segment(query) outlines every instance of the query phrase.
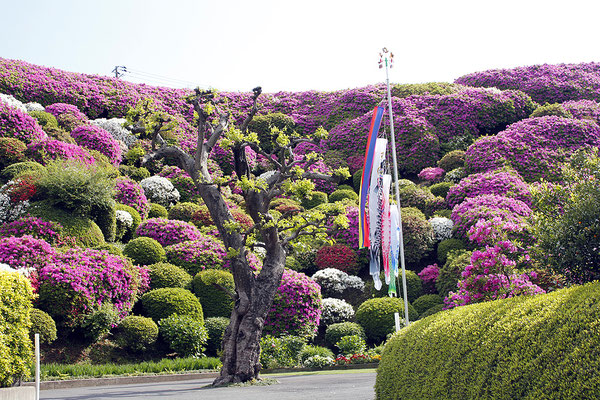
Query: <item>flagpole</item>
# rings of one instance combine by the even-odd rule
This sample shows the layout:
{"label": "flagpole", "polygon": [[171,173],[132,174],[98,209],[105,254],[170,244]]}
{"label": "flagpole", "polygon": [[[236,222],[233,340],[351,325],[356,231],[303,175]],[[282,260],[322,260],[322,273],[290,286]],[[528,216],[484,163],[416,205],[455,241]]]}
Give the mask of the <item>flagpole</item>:
{"label": "flagpole", "polygon": [[[384,59],[386,74],[387,96],[391,135],[391,142],[393,166],[393,174],[399,220],[399,241],[400,247],[399,251],[402,276],[403,300],[404,302],[405,326],[409,326],[410,322],[409,320],[408,307],[407,290],[405,266],[404,250],[403,239],[402,224],[401,205],[399,191],[397,160],[395,140],[394,125],[389,77],[389,70],[392,66],[393,60],[393,53],[390,52],[384,47],[380,56]],[[380,69],[382,67],[380,59]]]}

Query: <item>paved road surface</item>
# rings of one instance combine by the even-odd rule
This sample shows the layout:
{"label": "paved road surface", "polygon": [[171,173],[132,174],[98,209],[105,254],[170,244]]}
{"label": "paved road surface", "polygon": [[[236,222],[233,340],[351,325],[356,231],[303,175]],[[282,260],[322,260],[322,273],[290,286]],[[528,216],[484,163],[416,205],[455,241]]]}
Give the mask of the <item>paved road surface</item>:
{"label": "paved road surface", "polygon": [[134,399],[152,400],[156,399],[201,400],[292,400],[300,399],[319,400],[369,400],[374,399],[375,373],[353,373],[318,375],[301,375],[269,376],[277,380],[279,384],[264,386],[215,388],[202,388],[213,381],[208,379],[147,384],[141,385],[137,384],[116,386],[90,387],[49,390],[41,391],[41,400],[48,400],[70,399],[77,400]]}

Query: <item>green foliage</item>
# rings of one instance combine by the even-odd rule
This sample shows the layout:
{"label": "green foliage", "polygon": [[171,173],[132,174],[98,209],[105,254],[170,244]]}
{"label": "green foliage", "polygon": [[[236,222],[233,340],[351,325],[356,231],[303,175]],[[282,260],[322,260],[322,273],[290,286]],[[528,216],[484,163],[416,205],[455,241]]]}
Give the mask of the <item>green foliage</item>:
{"label": "green foliage", "polygon": [[30,313],[34,296],[28,279],[15,272],[1,271],[0,272],[0,387],[11,386],[15,378],[28,377],[33,358],[31,342],[29,338],[29,330],[31,325]]}
{"label": "green foliage", "polygon": [[40,126],[46,131],[47,128],[58,128],[58,123],[56,118],[53,114],[43,111],[34,111],[27,112],[31,117],[35,118]]}
{"label": "green foliage", "polygon": [[140,300],[145,314],[154,320],[158,321],[173,314],[186,315],[190,315],[197,319],[203,320],[203,313],[201,304],[193,293],[188,290],[181,288],[162,288],[152,290],[144,294]]}
{"label": "green foliage", "polygon": [[[394,313],[399,313],[401,321],[403,320],[404,310],[404,303],[400,298],[382,297],[367,300],[358,307],[355,317],[358,324],[362,326],[369,341],[373,343],[379,343],[385,339],[387,335],[395,331],[395,324]],[[409,304],[409,318],[412,322],[418,318],[418,314],[414,308]]]}
{"label": "green foliage", "polygon": [[400,84],[394,85],[391,89],[392,96],[400,98],[404,98],[413,95],[445,95],[453,93],[457,91],[457,85],[451,83],[441,82],[428,82],[430,83],[408,84]]}
{"label": "green foliage", "polygon": [[347,199],[354,201],[358,200],[358,195],[354,190],[346,189],[339,189],[332,192],[329,196],[329,202],[334,203],[332,202],[341,201]]}
{"label": "green foliage", "polygon": [[456,291],[458,281],[460,280],[462,271],[469,265],[472,253],[471,251],[463,250],[457,250],[448,254],[447,260],[443,267],[440,269],[438,277],[436,281],[436,288],[441,296],[446,296],[451,291]]}
{"label": "green foliage", "polygon": [[75,244],[85,247],[92,248],[105,243],[103,233],[95,222],[88,218],[76,215],[60,209],[52,207],[49,201],[33,202],[28,210],[31,215],[47,221],[57,222],[63,226],[59,233],[64,236],[68,236],[74,239]]}
{"label": "green foliage", "polygon": [[206,317],[230,317],[234,303],[230,295],[218,287],[223,287],[231,293],[235,293],[235,286],[233,276],[230,272],[223,270],[211,269],[207,269],[196,274],[192,282],[192,287],[194,292],[199,299]]}
{"label": "green foliage", "polygon": [[340,353],[344,355],[361,354],[366,350],[366,343],[364,339],[359,335],[348,335],[343,337],[334,345],[339,349]]}
{"label": "green foliage", "polygon": [[352,176],[352,179],[354,191],[358,193],[360,192],[360,187],[362,179],[362,169],[358,169]]}
{"label": "green foliage", "polygon": [[100,229],[101,230],[106,241],[114,242],[116,238],[117,225],[116,220],[116,203],[113,201],[108,202],[108,203],[94,208],[90,214],[90,216],[97,224]]}
{"label": "green foliage", "polygon": [[438,196],[443,198],[445,199],[449,190],[453,185],[454,187],[454,183],[450,182],[441,182],[433,184],[429,187],[430,191],[434,196]]}
{"label": "green foliage", "polygon": [[443,169],[444,171],[448,172],[458,168],[464,168],[465,164],[465,150],[452,150],[444,155],[437,163],[438,167]]}
{"label": "green foliage", "polygon": [[179,202],[171,208],[168,212],[168,219],[175,220],[179,220],[187,222],[191,222],[193,214],[201,209],[201,206],[195,203],[187,202]]}
{"label": "green foliage", "polygon": [[189,315],[182,315],[174,314],[159,321],[159,331],[161,336],[173,351],[182,356],[199,356],[203,355],[208,336],[202,317],[196,317]]}
{"label": "green foliage", "polygon": [[422,218],[411,215],[402,216],[402,226],[405,254],[405,260],[407,264],[415,265],[432,250],[433,244],[433,230],[429,222]]}
{"label": "green foliage", "polygon": [[205,327],[207,331],[208,337],[206,348],[207,354],[212,355],[218,355],[221,351],[223,336],[227,327],[229,326],[230,322],[229,318],[223,317],[209,317],[205,319]]}
{"label": "green foliage", "polygon": [[134,264],[143,265],[151,265],[166,260],[166,254],[165,249],[161,246],[159,242],[154,239],[147,237],[139,237],[132,240],[126,244],[123,252],[125,256],[129,257],[133,260]]}
{"label": "green foliage", "polygon": [[119,320],[119,314],[112,304],[104,303],[100,307],[84,317],[81,326],[83,329],[84,336],[94,341],[96,341],[110,331],[111,327],[117,324]]}
{"label": "green foliage", "polygon": [[439,210],[435,211],[433,216],[436,217],[442,217],[446,218],[451,219],[451,215],[452,211],[448,209],[442,209],[444,210]]}
{"label": "green foliage", "polygon": [[412,304],[416,311],[421,315],[426,311],[433,307],[442,304],[443,306],[443,299],[440,295],[436,294],[425,294],[416,299]]}
{"label": "green foliage", "polygon": [[309,358],[313,356],[317,356],[333,358],[335,357],[332,351],[325,347],[314,345],[305,345],[300,352],[298,356],[301,364],[303,364]]}
{"label": "green foliage", "polygon": [[142,180],[151,176],[150,172],[147,168],[143,167],[135,167],[123,164],[118,167],[119,172],[123,175],[130,177],[133,181],[139,182]]}
{"label": "green foliage", "polygon": [[269,335],[265,335],[260,342],[261,349],[260,360],[263,368],[271,368],[294,367],[298,365],[300,353],[303,349],[305,345],[305,339],[297,336],[288,336],[276,337]]}
{"label": "green foliage", "polygon": [[547,102],[543,105],[539,106],[531,113],[530,118],[534,118],[546,116],[557,116],[565,118],[573,118],[573,115],[568,111],[564,109],[560,103],[555,103],[551,104]]}
{"label": "green foliage", "polygon": [[41,164],[31,161],[25,161],[12,164],[4,168],[0,174],[3,181],[7,181],[11,180],[16,177],[20,174],[26,172],[31,172],[35,174],[39,174],[45,172],[45,167]]}
{"label": "green foliage", "polygon": [[25,158],[24,152],[28,148],[23,142],[16,138],[0,137],[0,170],[14,163],[23,162]]}
{"label": "green foliage", "polygon": [[[417,273],[411,270],[405,270],[406,281],[407,289],[407,296],[409,303],[411,303],[423,294],[422,280],[417,274]],[[402,283],[401,272],[398,278],[399,283],[398,288],[398,297],[403,298]]]}
{"label": "green foliage", "polygon": [[466,249],[466,244],[463,240],[454,238],[452,238],[443,240],[438,244],[437,249],[437,257],[438,261],[442,264],[446,264],[448,254],[452,251],[461,250]]}
{"label": "green foliage", "polygon": [[419,317],[419,319],[423,319],[429,316],[437,313],[441,311],[443,311],[445,305],[443,304],[438,304],[432,307],[431,307],[422,313]]}
{"label": "green foliage", "polygon": [[261,148],[270,153],[276,146],[275,142],[278,136],[271,130],[274,128],[286,134],[290,134],[293,132],[295,125],[293,118],[280,112],[263,115],[256,115],[248,125],[248,130],[251,132],[255,132],[258,136]]}
{"label": "green foliage", "polygon": [[106,251],[110,254],[119,256],[123,256],[123,252],[121,248],[112,243],[105,243],[94,247],[94,249],[99,250],[104,250]]}
{"label": "green foliage", "polygon": [[122,204],[116,204],[115,210],[119,210],[128,212],[131,216],[133,220],[132,226],[124,229],[121,235],[117,235],[117,239],[119,239],[126,242],[132,239],[137,228],[141,224],[142,220],[140,213],[132,207]]}
{"label": "green foliage", "polygon": [[55,322],[50,315],[43,311],[35,308],[32,308],[30,314],[31,325],[30,332],[30,338],[33,343],[34,339],[34,334],[37,333],[40,335],[40,342],[48,344],[52,343],[53,341],[57,339],[57,330]]}
{"label": "green foliage", "polygon": [[461,399],[595,399],[600,391],[600,334],[598,322],[600,318],[600,283],[594,283],[533,296],[522,296],[460,307],[434,315],[413,324],[392,337],[385,347],[379,367],[375,387],[377,399]]}
{"label": "green foliage", "polygon": [[126,316],[120,323],[117,328],[115,335],[115,340],[118,345],[123,348],[135,351],[143,351],[147,350],[156,342],[159,333],[158,326],[152,319],[140,316]]}
{"label": "green foliage", "polygon": [[401,214],[403,219],[406,216],[412,216],[425,220],[426,218],[425,214],[422,211],[415,207],[401,207]]}
{"label": "green foliage", "polygon": [[306,197],[302,198],[301,205],[306,209],[310,209],[316,207],[320,205],[328,202],[328,197],[326,193],[318,191],[314,191],[309,193]]}
{"label": "green foliage", "polygon": [[150,203],[150,209],[148,214],[148,218],[162,218],[167,219],[168,217],[168,213],[167,209],[163,206],[159,204],[155,203]]}
{"label": "green foliage", "polygon": [[142,159],[145,154],[144,149],[140,146],[136,145],[128,150],[123,156],[123,160],[126,165],[134,167],[140,167]]}
{"label": "green foliage", "polygon": [[326,342],[333,346],[343,337],[346,336],[356,335],[364,339],[366,338],[365,332],[363,328],[358,324],[354,322],[343,322],[339,323],[335,323],[330,325],[326,328],[325,337]]}
{"label": "green foliage", "polygon": [[186,288],[192,283],[192,277],[182,268],[170,263],[160,262],[148,266],[150,279],[150,288],[155,289],[171,287],[182,288]]}

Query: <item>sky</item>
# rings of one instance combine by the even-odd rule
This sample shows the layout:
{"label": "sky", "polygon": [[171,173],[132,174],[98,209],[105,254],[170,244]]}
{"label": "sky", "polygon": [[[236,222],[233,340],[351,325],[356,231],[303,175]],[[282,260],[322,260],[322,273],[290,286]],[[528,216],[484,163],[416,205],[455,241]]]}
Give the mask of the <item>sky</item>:
{"label": "sky", "polygon": [[0,37],[0,57],[76,72],[111,76],[115,66],[125,66],[129,72],[120,78],[133,82],[174,87],[208,87],[229,91],[249,91],[256,86],[262,86],[265,92],[318,90],[327,91],[360,87],[385,81],[385,71],[378,68],[379,52],[384,46],[394,52],[394,66],[390,71],[390,81],[396,83],[451,82],[462,75],[483,70],[549,63],[600,62],[598,23],[600,4],[597,0],[542,1],[534,0],[409,0],[383,1],[327,0],[66,0],[0,0],[4,15]]}

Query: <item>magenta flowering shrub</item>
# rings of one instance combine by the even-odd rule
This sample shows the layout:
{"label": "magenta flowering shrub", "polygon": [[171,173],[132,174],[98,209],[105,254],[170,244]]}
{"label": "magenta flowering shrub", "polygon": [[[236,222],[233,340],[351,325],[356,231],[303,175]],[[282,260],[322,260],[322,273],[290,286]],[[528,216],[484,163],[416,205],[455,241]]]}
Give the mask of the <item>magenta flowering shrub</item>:
{"label": "magenta flowering shrub", "polygon": [[197,239],[173,244],[166,247],[165,249],[168,262],[180,266],[193,276],[199,272],[208,269],[222,269],[227,259],[227,252],[222,242],[216,238],[206,235],[200,234]]}
{"label": "magenta flowering shrub", "polygon": [[458,78],[455,83],[472,86],[485,87],[495,87],[501,89],[515,89],[526,93],[535,101],[540,104],[549,103],[560,103],[570,100],[579,100],[583,99],[600,100],[600,63],[594,62],[590,63],[550,65],[546,64],[521,67],[510,69],[497,69],[473,73]]}
{"label": "magenta flowering shrub", "polygon": [[47,136],[42,129],[35,118],[32,117],[18,109],[9,106],[4,102],[0,101],[0,137],[15,138],[27,144],[44,139]]}
{"label": "magenta flowering shrub", "polygon": [[51,222],[45,221],[37,217],[29,216],[24,216],[12,222],[7,222],[0,226],[0,237],[7,237],[11,236],[18,237],[29,235],[35,238],[40,239],[52,244],[56,244],[62,241],[61,235],[58,232],[62,231],[62,226],[57,222]]}
{"label": "magenta flowering shrub", "polygon": [[436,167],[426,167],[419,172],[418,176],[420,180],[426,181],[430,183],[433,183],[441,181],[443,177],[445,172],[442,168]]}
{"label": "magenta flowering shrub", "polygon": [[89,165],[95,164],[95,160],[88,151],[78,145],[72,144],[48,138],[29,144],[25,154],[33,160],[41,164],[45,165],[52,161],[57,159],[76,160],[84,164]]}
{"label": "magenta flowering shrub", "polygon": [[115,199],[118,203],[130,206],[140,213],[141,219],[146,219],[150,210],[150,203],[146,197],[142,188],[139,183],[136,182],[128,177],[120,177],[115,180]]}
{"label": "magenta flowering shrub", "polygon": [[269,334],[274,336],[291,335],[312,338],[316,333],[320,322],[322,307],[322,300],[320,287],[314,280],[303,274],[292,270],[286,269],[283,274],[279,288],[277,290],[273,303],[265,320],[264,327],[264,334]]}
{"label": "magenta flowering shrub", "polygon": [[77,106],[65,103],[55,103],[50,105],[46,106],[44,111],[50,113],[55,117],[59,117],[60,115],[67,114],[72,116],[79,120],[88,120],[87,116],[79,110]]}
{"label": "magenta flowering shrub", "polygon": [[475,197],[467,198],[461,203],[455,206],[452,211],[451,218],[453,220],[455,232],[457,237],[466,237],[468,232],[471,227],[477,224],[480,219],[488,220],[492,220],[496,217],[500,217],[505,222],[513,222],[517,224],[522,223],[523,219],[529,217],[532,212],[531,208],[525,203],[519,200],[503,196],[488,194]]}
{"label": "magenta flowering shrub", "polygon": [[0,238],[0,262],[8,265],[15,269],[31,269],[38,271],[51,261],[56,252],[49,243],[42,239],[36,238],[30,235],[26,235],[19,237],[6,237]]}
{"label": "magenta flowering shrub", "polygon": [[122,159],[121,149],[119,144],[112,136],[109,132],[96,125],[85,125],[75,128],[71,133],[71,135],[80,146],[93,150],[95,150],[106,156],[114,166],[118,166]]}
{"label": "magenta flowering shrub", "polygon": [[480,219],[468,229],[467,236],[471,242],[480,245],[493,245],[502,239],[507,238],[512,241],[517,241],[524,244],[532,244],[534,239],[532,232],[532,228],[525,217],[518,217],[506,218],[506,215],[497,215],[490,219]]}
{"label": "magenta flowering shrub", "polygon": [[594,121],[600,125],[600,105],[597,101],[589,100],[579,100],[575,101],[568,101],[561,104],[564,110],[571,113],[574,118],[581,119],[589,119]]}
{"label": "magenta flowering shrub", "polygon": [[462,202],[465,198],[488,194],[494,194],[514,198],[529,204],[531,203],[531,194],[528,186],[516,172],[512,171],[497,170],[495,171],[486,172],[471,175],[463,179],[456,185],[450,188],[446,197],[446,200],[450,208]]}
{"label": "magenta flowering shrub", "polygon": [[136,236],[142,236],[149,237],[156,240],[163,246],[168,246],[182,242],[198,240],[203,237],[202,233],[193,225],[183,221],[158,218],[151,218],[142,222],[138,227],[136,231]]}
{"label": "magenta flowering shrub", "polygon": [[318,269],[333,268],[340,270],[349,274],[356,274],[358,271],[358,258],[356,252],[348,246],[343,244],[335,244],[333,245],[326,245],[319,249],[316,254],[315,263]]}
{"label": "magenta flowering shrub", "polygon": [[125,317],[130,311],[138,295],[146,290],[149,282],[147,270],[133,266],[125,257],[113,255],[104,250],[70,248],[54,256],[52,262],[45,265],[39,272],[39,307],[50,314],[56,320],[68,327],[76,327],[81,323],[83,318],[97,310],[104,304],[111,304],[118,312],[121,318]]}
{"label": "magenta flowering shrub", "polygon": [[[224,149],[220,144],[220,140],[213,148],[210,156],[216,163],[225,175],[231,175],[234,170],[233,153],[231,149]],[[246,147],[245,150],[246,154],[246,158],[248,162],[250,169],[255,168],[257,160],[257,155],[255,151],[248,147]]]}
{"label": "magenta flowering shrub", "polygon": [[358,207],[354,206],[346,206],[346,217],[348,218],[349,224],[348,229],[339,229],[331,236],[337,240],[335,241],[340,241],[348,245],[352,250],[358,251],[359,247],[358,236],[358,228],[359,212]]}
{"label": "magenta flowering shrub", "polygon": [[437,263],[426,266],[422,271],[417,274],[421,280],[423,284],[423,288],[424,292],[429,294],[437,292],[435,284],[440,273],[440,269]]}

